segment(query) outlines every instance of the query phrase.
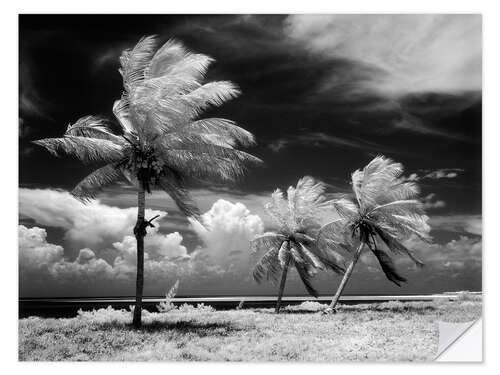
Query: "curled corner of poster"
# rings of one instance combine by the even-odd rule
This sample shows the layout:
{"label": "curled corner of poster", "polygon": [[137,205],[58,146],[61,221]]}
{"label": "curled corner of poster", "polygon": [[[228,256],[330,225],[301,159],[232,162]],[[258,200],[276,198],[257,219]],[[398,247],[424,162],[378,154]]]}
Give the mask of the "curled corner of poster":
{"label": "curled corner of poster", "polygon": [[434,361],[441,362],[483,362],[483,339],[482,318],[475,321],[460,323],[439,322],[439,341],[438,350]]}

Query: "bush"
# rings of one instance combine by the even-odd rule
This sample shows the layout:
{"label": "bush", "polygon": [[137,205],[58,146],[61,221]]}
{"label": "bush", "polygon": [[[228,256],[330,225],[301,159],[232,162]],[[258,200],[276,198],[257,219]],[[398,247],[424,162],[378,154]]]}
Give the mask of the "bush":
{"label": "bush", "polygon": [[179,284],[179,280],[176,281],[176,282],[170,290],[166,293],[164,301],[160,302],[160,303],[157,307],[159,312],[164,313],[171,311],[176,309],[176,307],[172,302],[172,300],[175,296],[177,292]]}
{"label": "bush", "polygon": [[307,301],[303,302],[299,305],[290,306],[286,306],[284,310],[287,311],[300,311],[315,312],[319,312],[325,310],[328,306],[328,304],[323,304],[318,302],[312,301]]}
{"label": "bush", "polygon": [[202,303],[195,306],[186,303],[176,308],[179,312],[189,313],[192,312],[212,312],[217,311],[211,306],[206,306]]}
{"label": "bush", "polygon": [[124,309],[116,310],[109,306],[107,308],[103,308],[96,310],[88,311],[78,310],[77,320],[78,319],[87,321],[91,323],[97,323],[102,324],[106,323],[127,324],[131,322],[132,316],[131,312]]}

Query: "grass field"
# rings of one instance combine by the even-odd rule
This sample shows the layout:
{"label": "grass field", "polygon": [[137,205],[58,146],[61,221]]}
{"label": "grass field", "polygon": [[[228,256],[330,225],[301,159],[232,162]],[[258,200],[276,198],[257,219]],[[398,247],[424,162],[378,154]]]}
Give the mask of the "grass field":
{"label": "grass field", "polygon": [[319,362],[350,361],[425,361],[434,359],[438,344],[438,321],[465,322],[480,318],[482,307],[481,297],[473,297],[454,301],[414,302],[392,302],[349,306],[341,305],[336,315],[323,315],[317,312],[323,305],[313,302],[306,302],[299,306],[289,306],[278,316],[270,309],[248,309],[224,311],[214,311],[208,307],[194,308],[187,305],[165,313],[145,313],[143,330],[137,331],[128,326],[131,320],[131,311],[107,309],[80,313],[78,317],[67,319],[45,319],[33,317],[19,320],[19,360],[26,361],[152,360],[183,361],[310,361]]}

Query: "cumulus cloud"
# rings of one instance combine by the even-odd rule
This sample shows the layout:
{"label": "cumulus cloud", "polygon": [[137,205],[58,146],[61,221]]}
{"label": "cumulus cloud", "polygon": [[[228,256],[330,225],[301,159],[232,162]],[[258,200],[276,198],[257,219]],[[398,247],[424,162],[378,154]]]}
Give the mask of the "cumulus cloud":
{"label": "cumulus cloud", "polygon": [[[451,92],[469,90],[480,90],[482,85],[482,24],[480,15],[428,15],[290,15],[285,22],[285,33],[292,39],[301,43],[315,53],[336,58],[343,58],[362,63],[373,69],[373,73],[360,82],[365,88],[388,95],[399,95],[414,92]],[[329,82],[330,86],[336,82]]]}
{"label": "cumulus cloud", "polygon": [[47,234],[45,229],[36,227],[29,229],[23,225],[19,225],[18,233],[19,243],[19,262],[20,266],[28,268],[43,267],[55,263],[63,258],[64,249],[58,245],[51,244],[46,241]]}
{"label": "cumulus cloud", "polygon": [[[34,189],[20,188],[19,193],[19,209],[20,215],[34,219],[37,224],[45,226],[62,228],[66,230],[66,238],[83,246],[98,247],[108,243],[119,241],[132,232],[137,216],[137,209],[133,207],[127,208],[121,208],[105,205],[96,200],[88,204],[84,204],[74,198],[69,192],[49,189]],[[160,214],[158,221],[167,215],[165,211],[146,209],[146,219]]]}
{"label": "cumulus cloud", "polygon": [[[460,272],[466,268],[477,269],[481,269],[482,251],[482,239],[477,237],[473,237],[461,235],[456,239],[451,240],[445,244],[427,244],[416,238],[413,238],[406,243],[409,248],[421,257],[429,268],[442,272],[447,272],[452,269],[455,272]],[[409,263],[409,260],[400,260],[400,263]]]}
{"label": "cumulus cloud", "polygon": [[[263,231],[264,225],[259,216],[251,213],[244,204],[231,202],[221,199],[214,203],[210,209],[200,217],[203,225],[195,221],[191,222],[193,232],[200,237],[201,244],[189,252],[183,241],[183,236],[178,232],[164,234],[160,232],[160,226],[150,229],[145,239],[145,281],[162,288],[180,278],[199,282],[205,279],[211,281],[228,276],[250,274],[249,240]],[[119,227],[111,229],[114,238],[126,232],[119,240],[115,241],[107,248],[106,244],[92,239],[74,256],[61,246],[48,242],[46,229],[36,227],[28,228],[23,225],[19,225],[19,265],[24,287],[36,280],[38,284],[52,283],[66,289],[66,293],[76,286],[89,285],[103,285],[103,289],[132,284],[135,278],[136,266],[136,240],[125,227],[117,223]],[[115,220],[129,220],[128,211],[133,209],[119,209],[96,202],[87,208],[83,207],[65,192],[59,191],[38,191],[47,201],[42,204],[29,199],[32,195],[24,188],[23,195],[23,214],[32,218],[41,225],[58,226],[66,230],[66,234],[73,235],[77,228],[97,236],[101,234],[95,225],[89,225],[87,221],[98,213],[111,217]],[[102,256],[105,252],[115,254],[111,260]],[[63,205],[58,209],[49,207],[51,202]],[[65,213],[63,207],[74,210],[71,214]],[[87,220],[77,219],[78,214],[85,216]],[[28,203],[34,203],[34,207],[27,208]]]}
{"label": "cumulus cloud", "polygon": [[250,266],[250,260],[249,241],[257,235],[263,233],[264,229],[264,224],[260,217],[250,213],[246,206],[241,203],[233,203],[220,199],[213,204],[212,208],[201,216],[201,220],[202,224],[194,221],[192,223],[193,229],[203,242],[207,254],[213,262],[228,271],[240,271],[244,269],[248,270]]}

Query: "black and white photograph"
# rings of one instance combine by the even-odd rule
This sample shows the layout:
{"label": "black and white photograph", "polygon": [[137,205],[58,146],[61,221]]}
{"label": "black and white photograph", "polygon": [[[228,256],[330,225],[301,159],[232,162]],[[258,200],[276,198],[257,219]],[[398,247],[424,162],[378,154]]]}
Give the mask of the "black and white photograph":
{"label": "black and white photograph", "polygon": [[483,143],[483,16],[472,13],[274,14],[18,14],[18,279],[10,282],[18,288],[18,361],[293,362],[434,362],[462,336],[482,322],[483,304]]}

